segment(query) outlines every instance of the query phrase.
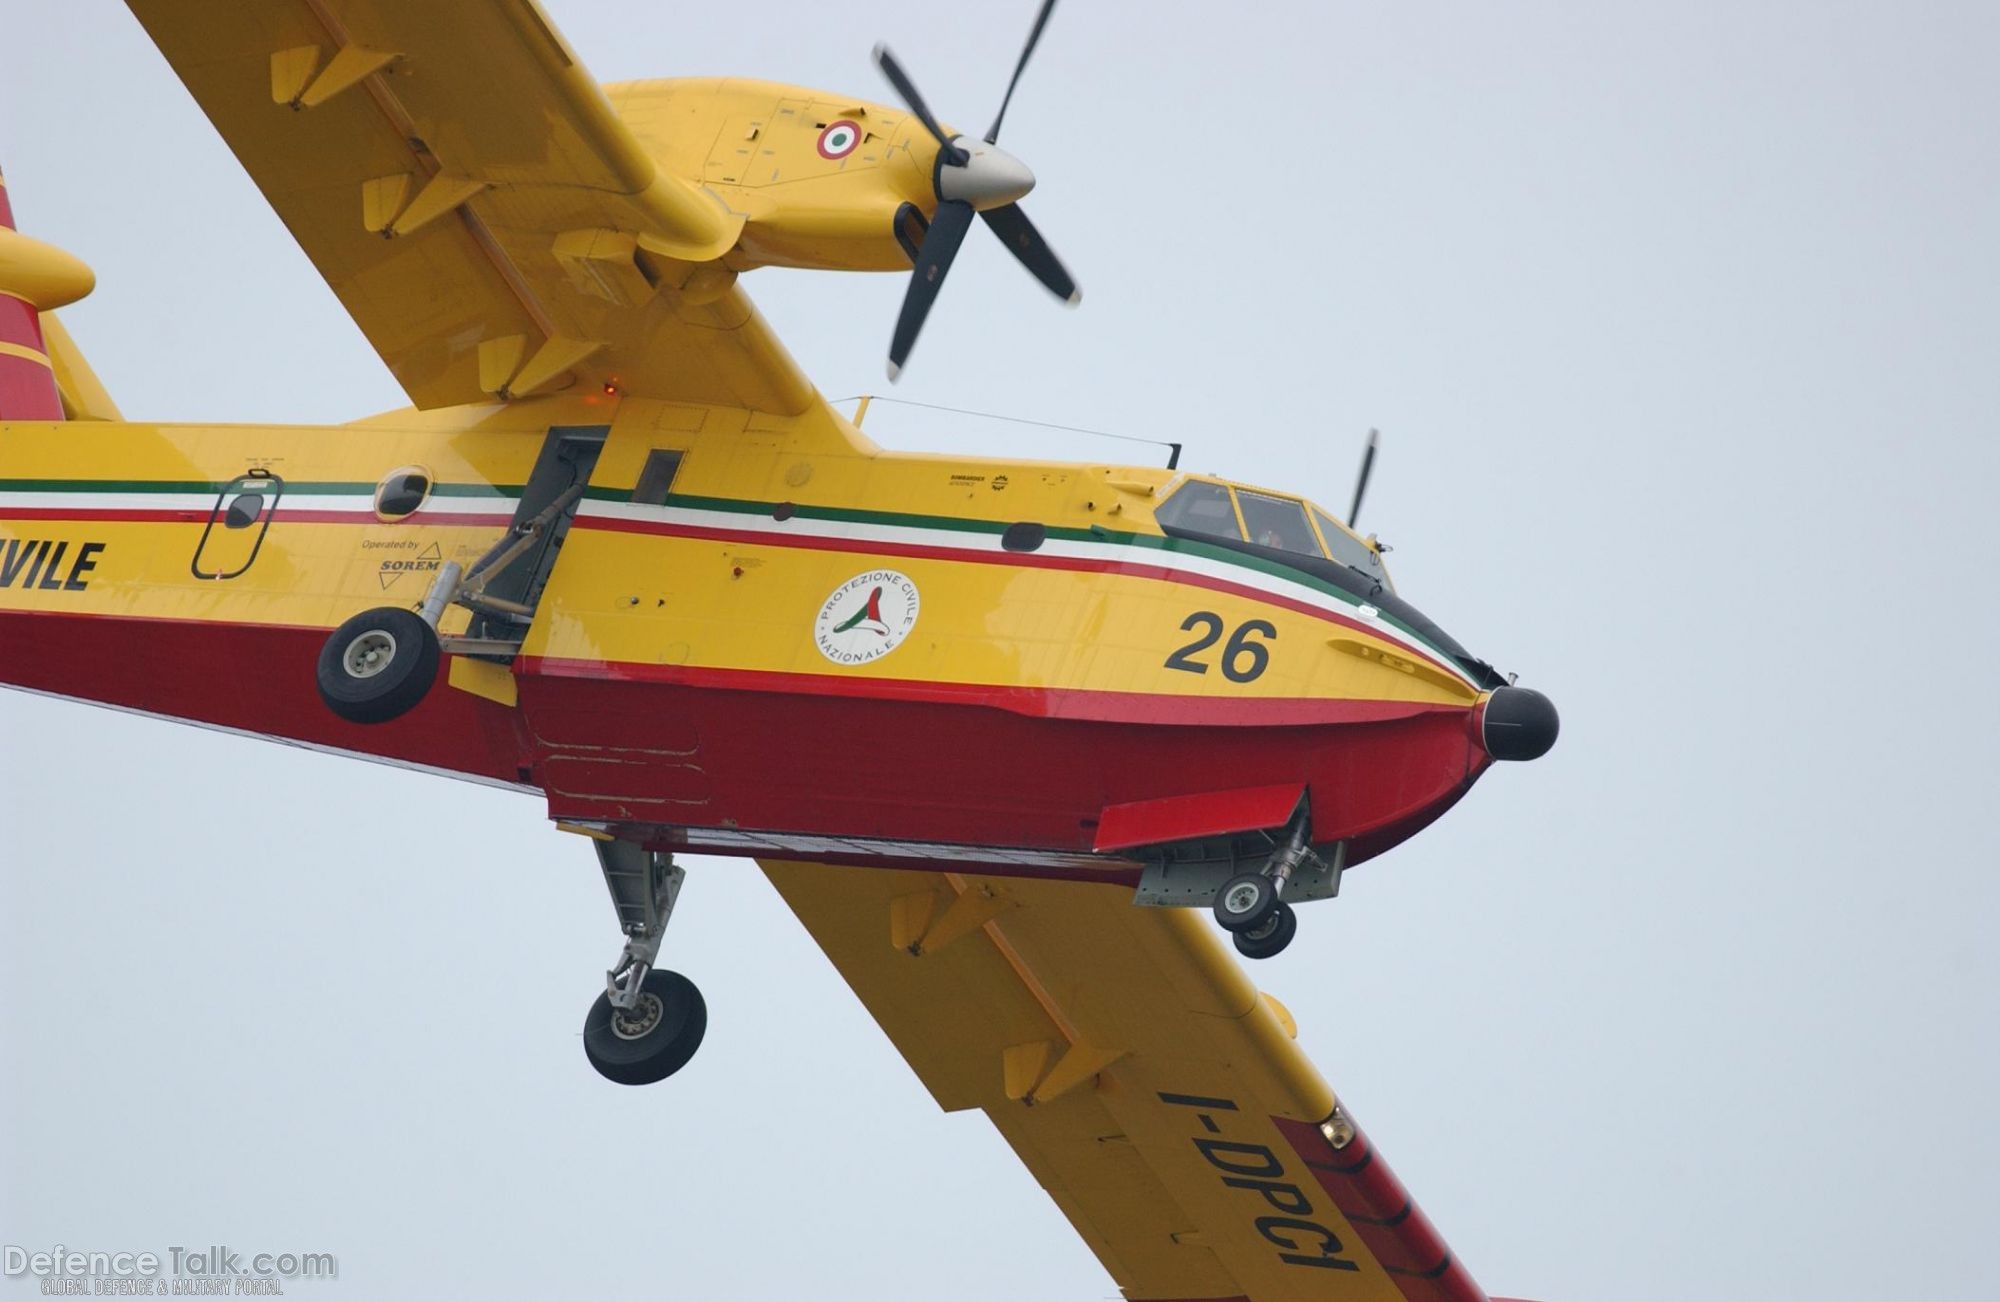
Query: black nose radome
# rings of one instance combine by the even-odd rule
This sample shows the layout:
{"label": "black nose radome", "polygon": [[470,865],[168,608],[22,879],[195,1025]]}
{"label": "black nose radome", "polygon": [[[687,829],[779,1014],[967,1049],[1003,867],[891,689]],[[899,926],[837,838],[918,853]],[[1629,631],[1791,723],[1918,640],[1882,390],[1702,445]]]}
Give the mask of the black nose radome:
{"label": "black nose radome", "polygon": [[1496,689],[1487,702],[1481,724],[1481,738],[1487,753],[1497,760],[1525,761],[1539,758],[1551,749],[1559,734],[1559,716],[1549,697],[1536,690],[1509,686]]}

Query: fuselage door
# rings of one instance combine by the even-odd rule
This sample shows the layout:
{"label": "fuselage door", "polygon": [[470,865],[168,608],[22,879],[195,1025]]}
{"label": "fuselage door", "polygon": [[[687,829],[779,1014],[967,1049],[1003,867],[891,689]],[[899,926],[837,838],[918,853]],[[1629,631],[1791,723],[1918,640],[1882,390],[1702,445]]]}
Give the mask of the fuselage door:
{"label": "fuselage door", "polygon": [[192,561],[192,570],[197,579],[228,580],[243,574],[256,559],[283,491],[283,479],[265,469],[252,469],[223,486],[215,499]]}

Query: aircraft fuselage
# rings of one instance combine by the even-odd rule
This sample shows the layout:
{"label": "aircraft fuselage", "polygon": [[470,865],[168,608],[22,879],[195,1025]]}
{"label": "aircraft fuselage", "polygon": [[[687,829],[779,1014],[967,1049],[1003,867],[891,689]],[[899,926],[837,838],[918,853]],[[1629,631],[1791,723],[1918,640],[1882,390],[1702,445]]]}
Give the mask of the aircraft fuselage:
{"label": "aircraft fuselage", "polygon": [[[1163,535],[1152,514],[1176,474],[1164,469],[883,453],[827,408],[795,420],[594,395],[377,418],[342,428],[19,422],[0,426],[0,680],[19,686],[538,792],[554,819],[659,847],[874,863],[957,861],[991,870],[1135,882],[1133,847],[1107,837],[1105,820],[1222,793],[1310,792],[1313,842],[1348,842],[1351,863],[1406,838],[1457,800],[1490,762],[1478,725],[1490,691],[1450,655],[1361,598],[1264,559]],[[330,629],[370,606],[418,606],[444,565],[470,566],[491,549],[550,471],[546,450],[560,437],[588,447],[587,485],[567,530],[517,596],[532,604],[509,655],[451,654],[430,696],[401,719],[365,726],[333,716],[314,692],[314,661]],[[399,471],[429,486],[413,513],[385,512],[382,491]],[[481,632],[456,608],[438,626],[448,638]]]}

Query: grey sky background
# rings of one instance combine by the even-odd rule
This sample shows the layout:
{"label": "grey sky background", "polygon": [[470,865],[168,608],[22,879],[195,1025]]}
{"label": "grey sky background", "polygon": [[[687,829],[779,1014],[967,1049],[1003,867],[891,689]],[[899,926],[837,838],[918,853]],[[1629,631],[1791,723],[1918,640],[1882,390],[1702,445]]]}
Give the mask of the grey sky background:
{"label": "grey sky background", "polygon": [[[1296,1012],[1306,1046],[1486,1289],[1548,1300],[1988,1297],[1990,1218],[2000,1199],[1995,749],[1992,487],[2000,471],[1998,11],[1989,3],[1066,4],[1010,110],[1005,140],[1042,178],[1027,207],[1086,288],[1081,310],[1063,312],[982,232],[970,237],[913,359],[899,396],[1187,442],[1187,464],[1344,503],[1366,427],[1386,434],[1363,524],[1383,533],[1402,591],[1472,648],[1557,700],[1565,735],[1546,760],[1495,770],[1455,812],[1303,915],[1300,943],[1255,974]],[[585,1064],[576,1033],[617,938],[588,848],[545,824],[537,800],[10,693],[0,701],[0,1242],[135,1251],[177,1244],[337,1252],[342,1279],[295,1295],[528,1297],[586,1285],[688,1298],[1113,1297],[1108,1278],[981,1116],[942,1114],[748,861],[695,860],[666,953],[709,997],[709,1040],[683,1076],[643,1091],[607,1086]],[[0,28],[0,152],[22,227],[89,260],[101,287],[65,317],[129,418],[331,423],[402,405],[403,396],[122,5],[10,5]],[[887,100],[867,50],[887,37],[944,118],[976,133],[990,119],[1034,6],[547,3],[599,78],[742,73]],[[748,287],[826,394],[876,391],[903,278],[760,272]],[[868,431],[889,446],[1137,461],[1148,449],[879,407]]]}

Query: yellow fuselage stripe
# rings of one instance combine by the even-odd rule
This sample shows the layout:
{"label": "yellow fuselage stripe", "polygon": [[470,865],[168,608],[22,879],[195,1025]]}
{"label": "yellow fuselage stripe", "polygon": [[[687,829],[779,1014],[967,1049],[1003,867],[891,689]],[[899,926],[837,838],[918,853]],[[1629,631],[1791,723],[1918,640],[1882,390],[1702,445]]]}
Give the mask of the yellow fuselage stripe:
{"label": "yellow fuselage stripe", "polygon": [[0,341],[0,356],[14,357],[37,363],[45,367],[52,367],[50,359],[43,353],[24,345]]}

